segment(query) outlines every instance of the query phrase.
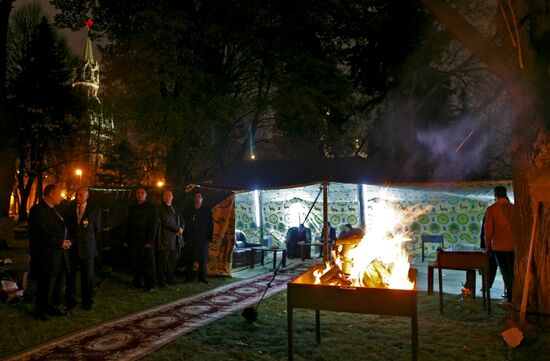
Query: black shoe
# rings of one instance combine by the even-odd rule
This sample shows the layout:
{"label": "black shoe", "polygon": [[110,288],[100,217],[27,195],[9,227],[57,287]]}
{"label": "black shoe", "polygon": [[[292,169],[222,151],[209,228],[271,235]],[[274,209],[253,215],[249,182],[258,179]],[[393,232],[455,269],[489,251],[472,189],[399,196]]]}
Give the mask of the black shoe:
{"label": "black shoe", "polygon": [[71,311],[77,304],[77,302],[75,301],[69,301],[68,303],[67,301],[65,308],[67,311]]}
{"label": "black shoe", "polygon": [[51,308],[47,313],[47,315],[58,317],[65,316],[67,316],[67,312],[63,311],[58,308]]}
{"label": "black shoe", "polygon": [[203,279],[202,277],[198,279],[198,282],[201,282],[205,284],[208,284],[208,282],[204,277]]}
{"label": "black shoe", "polygon": [[48,316],[44,313],[40,312],[35,312],[33,315],[33,316],[36,320],[43,321],[47,321],[49,320]]}
{"label": "black shoe", "polygon": [[88,311],[92,309],[92,303],[86,303],[82,305],[82,309],[86,311]]}

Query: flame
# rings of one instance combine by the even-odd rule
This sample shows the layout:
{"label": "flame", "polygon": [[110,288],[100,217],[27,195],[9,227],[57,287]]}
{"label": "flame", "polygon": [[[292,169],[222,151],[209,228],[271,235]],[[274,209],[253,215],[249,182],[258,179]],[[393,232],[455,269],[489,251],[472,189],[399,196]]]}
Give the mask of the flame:
{"label": "flame", "polygon": [[327,261],[326,263],[325,261],[325,269],[321,270],[315,270],[313,273],[315,277],[315,284],[321,284],[320,277],[331,269],[331,263]]}
{"label": "flame", "polygon": [[[404,225],[410,224],[411,218],[418,216],[418,212],[414,214],[397,208],[390,203],[386,196],[385,190],[372,206],[372,211],[365,235],[354,248],[343,252],[344,247],[340,245],[337,252],[333,253],[334,263],[326,263],[324,269],[314,271],[315,284],[327,283],[333,285],[347,285],[359,287],[373,287],[412,290],[415,284],[409,280],[408,275],[410,266],[409,257],[405,248],[406,241],[410,241],[409,235],[404,229]],[[329,271],[336,276],[324,283],[322,279],[323,275],[332,276],[332,274],[326,275]]]}

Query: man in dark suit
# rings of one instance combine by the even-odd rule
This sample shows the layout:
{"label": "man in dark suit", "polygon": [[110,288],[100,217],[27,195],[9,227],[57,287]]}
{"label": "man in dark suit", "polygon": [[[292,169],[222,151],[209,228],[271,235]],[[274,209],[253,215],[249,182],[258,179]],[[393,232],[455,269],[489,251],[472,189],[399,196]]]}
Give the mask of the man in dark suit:
{"label": "man in dark suit", "polygon": [[194,261],[198,261],[199,265],[198,274],[198,278],[199,282],[208,283],[206,279],[206,269],[208,258],[209,243],[213,240],[213,223],[211,210],[202,205],[203,201],[202,193],[199,191],[194,192],[194,206],[186,220],[185,238],[186,244],[184,252],[186,269],[186,281],[193,281],[193,269]]}
{"label": "man in dark suit", "polygon": [[61,201],[60,191],[53,183],[44,188],[42,201],[30,209],[29,224],[30,229],[29,236],[30,253],[37,279],[36,292],[36,301],[35,318],[42,320],[48,320],[47,315],[60,316],[66,314],[53,304],[59,299],[59,280],[68,264],[67,250],[71,247],[71,243],[67,238],[67,232],[64,219],[55,208]]}
{"label": "man in dark suit", "polygon": [[158,216],[155,208],[151,203],[147,201],[147,191],[142,187],[135,190],[136,203],[130,207],[126,222],[126,239],[123,245],[129,249],[131,270],[133,275],[132,288],[140,288],[144,287],[145,292],[153,292],[153,288],[155,280],[155,270],[154,243],[157,232],[158,222]]}
{"label": "man in dark suit", "polygon": [[183,247],[183,242],[182,238],[184,227],[181,217],[172,205],[173,196],[172,191],[168,190],[163,193],[163,201],[158,209],[160,223],[156,247],[157,273],[157,282],[160,287],[166,287],[166,284],[172,284],[174,277],[176,265],[181,247]]}
{"label": "man in dark suit", "polygon": [[85,310],[90,310],[93,304],[94,261],[97,254],[96,239],[100,231],[100,224],[99,213],[88,203],[89,193],[88,188],[83,187],[76,190],[75,200],[70,202],[64,213],[64,216],[72,246],[69,251],[70,269],[72,271],[67,274],[66,285],[66,306],[70,311],[76,304],[76,287],[77,271],[80,271],[81,288],[82,298],[82,308]]}

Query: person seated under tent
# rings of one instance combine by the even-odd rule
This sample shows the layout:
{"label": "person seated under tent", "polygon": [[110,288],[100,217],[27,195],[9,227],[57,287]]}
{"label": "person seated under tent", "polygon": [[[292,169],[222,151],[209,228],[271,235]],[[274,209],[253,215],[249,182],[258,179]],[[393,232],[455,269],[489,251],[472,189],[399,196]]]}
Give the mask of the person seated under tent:
{"label": "person seated under tent", "polygon": [[358,228],[353,228],[351,224],[347,223],[344,227],[346,227],[342,230],[338,236],[339,239],[346,238],[361,238],[364,236],[364,232],[362,229]]}
{"label": "person seated under tent", "polygon": [[287,258],[301,258],[301,249],[298,243],[300,242],[311,243],[311,230],[303,225],[305,224],[301,224],[297,227],[291,227],[287,232],[285,241],[287,246]]}
{"label": "person seated under tent", "polygon": [[246,248],[256,247],[260,247],[261,245],[262,244],[248,242],[247,236],[246,235],[243,231],[236,229],[235,232],[235,236],[236,246],[239,248],[248,247]]}

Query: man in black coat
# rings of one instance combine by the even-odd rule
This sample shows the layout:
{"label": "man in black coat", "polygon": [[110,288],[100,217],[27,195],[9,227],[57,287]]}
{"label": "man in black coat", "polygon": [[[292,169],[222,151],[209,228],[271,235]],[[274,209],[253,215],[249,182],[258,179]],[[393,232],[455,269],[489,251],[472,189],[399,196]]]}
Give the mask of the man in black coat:
{"label": "man in black coat", "polygon": [[76,190],[75,200],[71,202],[65,210],[64,215],[69,235],[72,245],[69,251],[70,268],[71,272],[67,274],[65,295],[66,299],[66,306],[70,311],[76,304],[76,287],[77,271],[80,270],[82,301],[82,306],[84,310],[90,310],[93,304],[94,261],[97,254],[96,238],[100,232],[100,217],[98,212],[88,203],[89,193],[88,188],[83,187]]}
{"label": "man in black coat", "polygon": [[60,279],[68,264],[67,250],[72,244],[67,238],[67,232],[64,219],[55,208],[61,201],[60,191],[53,183],[44,188],[42,201],[31,208],[29,218],[29,237],[30,253],[37,281],[36,288],[36,301],[35,318],[42,320],[48,320],[47,315],[60,316],[65,314],[54,303],[59,299],[60,287]]}
{"label": "man in black coat", "polygon": [[155,280],[154,243],[157,231],[158,224],[156,208],[147,200],[147,191],[142,187],[137,189],[135,193],[136,199],[136,204],[130,206],[126,223],[126,240],[123,245],[129,249],[131,270],[133,275],[132,288],[140,288],[144,286],[146,292],[152,292]]}
{"label": "man in black coat", "polygon": [[194,206],[188,217],[186,217],[185,242],[186,243],[184,252],[186,271],[186,281],[193,281],[193,269],[194,261],[198,261],[199,266],[198,271],[198,278],[199,282],[208,283],[206,279],[206,269],[208,258],[209,243],[213,240],[213,223],[211,210],[203,206],[203,198],[200,191],[196,191],[194,195]]}
{"label": "man in black coat", "polygon": [[180,251],[183,246],[183,241],[182,237],[184,229],[183,221],[180,215],[172,205],[173,196],[172,191],[168,190],[163,193],[163,201],[159,207],[158,213],[160,222],[156,247],[157,273],[157,282],[160,287],[166,287],[166,284],[172,284],[174,277],[176,265]]}

